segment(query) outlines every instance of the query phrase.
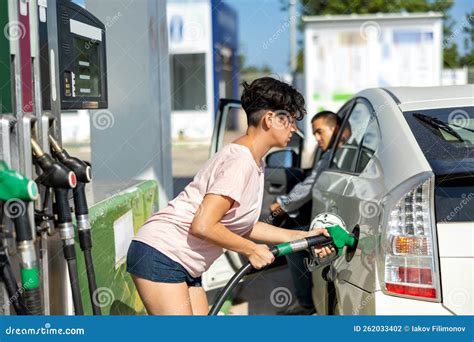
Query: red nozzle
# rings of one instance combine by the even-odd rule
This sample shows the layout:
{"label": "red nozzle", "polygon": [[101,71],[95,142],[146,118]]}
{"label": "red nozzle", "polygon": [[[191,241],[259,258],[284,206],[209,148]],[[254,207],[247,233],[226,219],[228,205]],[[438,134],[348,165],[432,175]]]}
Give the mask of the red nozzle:
{"label": "red nozzle", "polygon": [[69,180],[69,184],[71,188],[75,188],[77,183],[76,176],[74,172],[70,171],[69,174],[68,178]]}

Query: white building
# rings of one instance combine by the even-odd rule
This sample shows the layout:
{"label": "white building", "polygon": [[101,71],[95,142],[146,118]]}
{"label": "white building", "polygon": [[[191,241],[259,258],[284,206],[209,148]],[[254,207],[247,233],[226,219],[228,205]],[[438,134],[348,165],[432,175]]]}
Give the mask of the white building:
{"label": "white building", "polygon": [[[370,15],[344,15],[303,17],[304,31],[305,88],[309,117],[323,109],[336,111],[357,92],[366,88],[392,86],[433,86],[441,84],[442,66],[442,43],[443,39],[442,22],[442,13],[423,13],[380,14]],[[313,149],[315,145],[314,139],[307,139],[307,148]],[[307,119],[306,131],[310,133],[310,123]]]}
{"label": "white building", "polygon": [[237,32],[238,26],[236,12],[226,4],[218,0],[169,0],[167,4],[167,14],[169,41],[171,85],[172,130],[171,134],[173,138],[180,136],[202,139],[211,139],[218,99],[222,97],[231,98],[237,98],[239,78],[238,71],[238,40]]}

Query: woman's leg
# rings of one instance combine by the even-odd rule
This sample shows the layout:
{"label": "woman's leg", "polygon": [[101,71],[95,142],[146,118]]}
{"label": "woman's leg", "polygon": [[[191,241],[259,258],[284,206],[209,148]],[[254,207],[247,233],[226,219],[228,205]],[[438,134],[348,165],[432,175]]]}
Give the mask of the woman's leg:
{"label": "woman's leg", "polygon": [[133,280],[141,298],[149,315],[193,315],[193,310],[191,304],[190,291],[188,290],[188,286],[185,282],[179,283],[170,283],[156,282],[148,280],[132,275]]}
{"label": "woman's leg", "polygon": [[208,305],[207,295],[202,287],[191,286],[187,289],[189,289],[189,293],[191,301],[192,310],[194,315],[207,315],[209,310]]}

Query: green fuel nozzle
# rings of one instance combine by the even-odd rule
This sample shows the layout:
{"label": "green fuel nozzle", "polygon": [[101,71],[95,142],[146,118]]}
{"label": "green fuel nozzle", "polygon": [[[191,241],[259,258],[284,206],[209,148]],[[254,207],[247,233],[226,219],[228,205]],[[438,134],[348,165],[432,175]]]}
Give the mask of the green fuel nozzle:
{"label": "green fuel nozzle", "polygon": [[357,240],[356,237],[351,234],[348,233],[345,229],[338,225],[334,225],[332,226],[326,227],[326,228],[331,236],[333,241],[333,243],[336,248],[338,252],[338,255],[341,255],[342,251],[345,246],[349,247],[353,247],[357,244]]}
{"label": "green fuel nozzle", "polygon": [[[28,214],[28,202],[37,199],[39,195],[36,183],[14,170],[10,169],[4,161],[0,161],[0,200],[5,202],[5,212],[10,219],[14,222],[17,247],[17,251],[20,258],[21,277],[22,289],[23,293],[19,291],[16,287],[10,287],[9,294],[13,292],[15,297],[22,293],[22,302],[24,307],[14,306],[16,312],[20,315],[26,314],[37,315],[42,314],[40,286],[40,276],[34,243],[34,238]],[[11,280],[16,283],[14,277],[10,275]]]}
{"label": "green fuel nozzle", "polygon": [[356,238],[350,234],[344,229],[338,225],[332,225],[334,226],[325,227],[328,231],[331,237],[323,236],[325,235],[312,236],[302,239],[284,243],[271,247],[270,250],[274,255],[275,257],[285,255],[315,247],[334,246],[338,255],[341,255],[342,251],[345,246],[352,247],[356,244]]}
{"label": "green fuel nozzle", "polygon": [[25,177],[19,173],[15,170],[9,168],[7,164],[2,160],[0,160],[0,200],[7,201],[13,199],[28,201],[36,200],[38,198],[39,194],[37,186],[35,182]]}

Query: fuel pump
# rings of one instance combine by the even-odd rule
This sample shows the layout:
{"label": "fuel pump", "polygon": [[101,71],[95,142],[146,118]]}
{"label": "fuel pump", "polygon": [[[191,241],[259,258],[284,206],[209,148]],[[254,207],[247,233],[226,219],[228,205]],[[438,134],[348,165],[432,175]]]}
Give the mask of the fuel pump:
{"label": "fuel pump", "polygon": [[88,213],[88,208],[85,190],[85,184],[90,182],[92,177],[90,167],[82,161],[75,157],[71,157],[65,149],[49,134],[49,139],[53,154],[60,162],[74,172],[77,177],[77,185],[73,192],[75,211],[79,241],[81,249],[84,254],[91,303],[94,315],[101,315],[101,309],[94,297],[97,287],[93,262],[92,255],[92,247],[91,228]]}
{"label": "fuel pump", "polygon": [[[34,241],[35,241],[34,227],[30,224],[30,216],[33,212],[29,206],[29,202],[37,198],[38,194],[36,184],[13,170],[10,166],[22,172],[26,176],[31,177],[31,161],[29,148],[29,138],[33,117],[31,57],[32,53],[30,49],[30,20],[27,1],[0,1],[0,24],[4,29],[4,34],[0,38],[0,76],[2,83],[0,95],[0,129],[2,138],[0,142],[0,178],[0,200],[4,201],[1,212],[10,219],[3,228],[9,227],[13,223],[15,233],[17,254],[7,255],[7,239],[2,239],[1,265],[2,273],[10,300],[17,314],[42,314],[38,263]],[[21,288],[19,288],[11,270],[9,256],[12,261],[18,257],[20,264]],[[13,237],[13,230],[3,231],[8,238]],[[21,34],[17,35],[20,28]]]}
{"label": "fuel pump", "polygon": [[74,243],[74,228],[72,223],[71,212],[68,199],[68,192],[76,187],[76,174],[61,164],[53,159],[49,154],[45,153],[34,139],[31,139],[32,148],[34,160],[43,173],[38,177],[37,182],[48,188],[53,188],[55,197],[55,206],[54,211],[56,215],[57,228],[59,228],[60,237],[63,242],[63,252],[67,263],[71,287],[74,306],[76,315],[83,315],[83,308],[80,289],[78,276],[76,255]]}
{"label": "fuel pump", "polygon": [[0,161],[0,201],[4,201],[4,212],[13,220],[15,227],[17,250],[20,257],[21,291],[18,286],[10,266],[7,254],[2,251],[0,258],[1,277],[6,285],[7,291],[17,314],[42,315],[40,284],[40,276],[37,258],[31,226],[28,213],[28,206],[29,202],[37,199],[39,194],[36,183],[23,176],[14,170],[9,169],[7,165],[4,161]]}
{"label": "fuel pump", "polygon": [[[39,229],[35,231],[28,221],[34,216],[31,208],[23,215],[7,221],[8,225],[14,224],[22,267],[35,269],[36,253],[30,243],[38,232],[41,237],[40,254],[43,294],[39,296],[29,295],[37,290],[36,282],[31,283],[35,290],[24,287],[26,304],[22,305],[23,296],[13,297],[15,310],[21,315],[26,310],[37,312],[34,298],[42,297],[45,315],[50,313],[50,293],[55,301],[65,299],[66,293],[57,288],[65,283],[62,276],[67,267],[71,284],[74,306],[76,314],[83,314],[78,280],[74,240],[74,231],[68,199],[68,192],[76,187],[76,174],[67,168],[75,170],[80,182],[74,194],[74,198],[81,248],[84,252],[91,295],[95,292],[96,286],[94,270],[92,266],[90,228],[87,205],[84,193],[84,185],[90,181],[90,169],[80,161],[71,157],[61,148],[54,150],[58,162],[45,152],[50,152],[49,134],[56,138],[57,147],[61,145],[61,111],[66,110],[106,108],[108,103],[107,94],[106,44],[105,25],[86,9],[68,0],[13,0],[0,2],[0,23],[5,32],[0,37],[0,76],[2,83],[0,90],[0,159],[29,178],[36,177],[33,163],[38,166],[38,183],[41,187],[41,201],[35,203],[35,218]],[[54,213],[67,265],[63,262],[56,264],[47,256],[56,251],[58,241],[53,228],[49,225]],[[16,196],[5,203],[5,211],[22,206],[27,208],[31,199]],[[5,274],[10,278],[12,274],[7,258],[3,258]],[[15,292],[19,290],[13,280],[9,292]],[[100,314],[100,309],[93,303],[94,314]],[[61,277],[50,277],[50,268]],[[52,213],[51,199],[53,192],[55,205]],[[30,227],[30,233],[25,234],[25,227]],[[5,239],[9,246],[12,239]],[[7,235],[13,236],[10,229]]]}
{"label": "fuel pump", "polygon": [[[46,0],[38,2],[40,62],[41,86],[40,90],[42,117],[48,119],[42,121],[42,145],[48,153],[50,145],[52,153],[59,163],[75,173],[78,182],[73,191],[75,211],[80,246],[84,254],[93,314],[101,315],[100,306],[93,299],[97,288],[91,253],[92,244],[90,224],[88,216],[88,206],[85,195],[85,184],[91,181],[91,169],[80,160],[72,157],[62,148],[61,133],[61,115],[63,111],[107,108],[108,102],[106,56],[106,34],[105,25],[86,9],[69,0]],[[57,203],[68,203],[63,191],[58,192],[55,187],[56,207],[60,207]],[[67,213],[57,208],[58,213],[64,216],[61,220],[67,219],[69,224],[71,219],[69,209]],[[80,300],[78,294],[74,300],[77,314]],[[79,293],[77,281],[75,282],[77,289],[74,293]],[[69,260],[68,265],[76,262],[75,261]],[[65,222],[57,222],[64,226]]]}

